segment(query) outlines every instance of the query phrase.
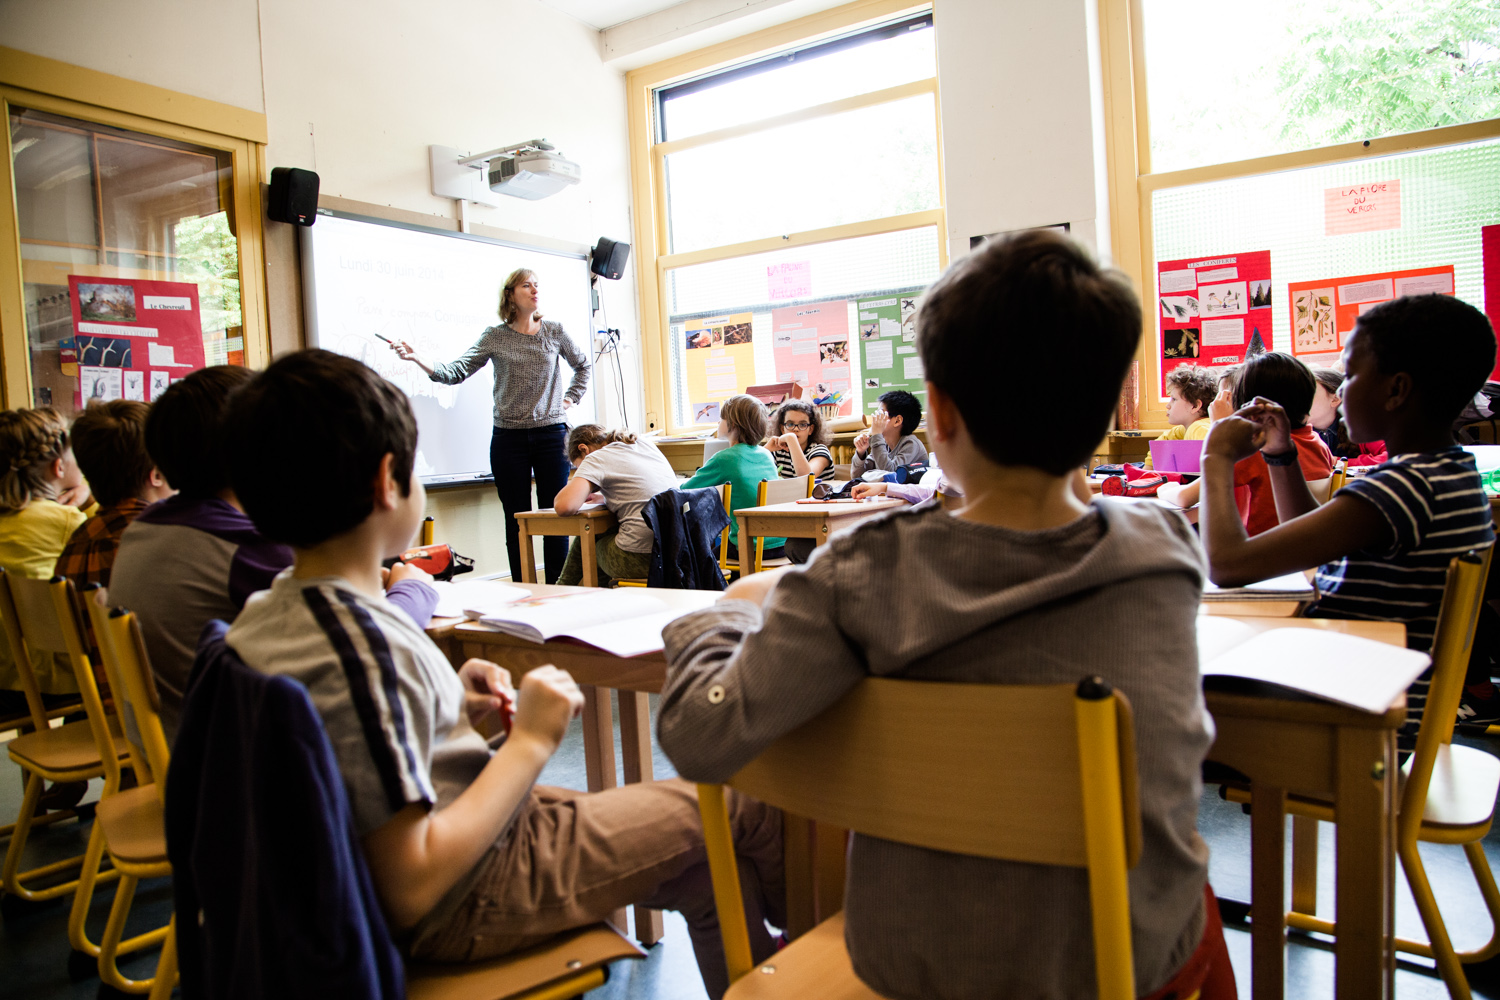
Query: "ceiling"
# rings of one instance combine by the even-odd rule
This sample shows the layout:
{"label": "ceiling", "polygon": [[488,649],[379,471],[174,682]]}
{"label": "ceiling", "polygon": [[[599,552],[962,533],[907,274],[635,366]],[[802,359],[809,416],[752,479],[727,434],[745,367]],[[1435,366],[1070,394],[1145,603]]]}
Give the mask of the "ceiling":
{"label": "ceiling", "polygon": [[600,31],[627,21],[677,5],[683,0],[541,0],[545,5],[575,18]]}

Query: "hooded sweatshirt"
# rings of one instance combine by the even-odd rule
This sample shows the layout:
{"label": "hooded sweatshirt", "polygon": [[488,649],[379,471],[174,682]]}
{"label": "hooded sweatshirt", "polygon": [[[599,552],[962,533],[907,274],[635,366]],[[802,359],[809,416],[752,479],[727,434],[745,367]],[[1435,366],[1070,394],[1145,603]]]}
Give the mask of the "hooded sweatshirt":
{"label": "hooded sweatshirt", "polygon": [[[1207,850],[1196,831],[1200,764],[1212,741],[1212,724],[1201,695],[1195,625],[1203,578],[1201,551],[1181,515],[1154,506],[1098,500],[1083,517],[1053,530],[1021,531],[959,519],[929,505],[894,511],[830,540],[804,569],[783,576],[764,607],[735,600],[677,619],[664,630],[669,668],[659,714],[659,743],[684,778],[723,782],[776,739],[814,717],[868,676],[1016,684],[1069,683],[1097,674],[1126,695],[1133,706],[1144,839],[1141,861],[1129,874],[1137,995],[1162,986],[1191,955],[1203,932]],[[850,853],[845,905],[846,937],[856,973],[873,989],[897,1000],[967,1000],[984,997],[1093,997],[1095,981],[1086,871],[953,854],[856,835]]]}

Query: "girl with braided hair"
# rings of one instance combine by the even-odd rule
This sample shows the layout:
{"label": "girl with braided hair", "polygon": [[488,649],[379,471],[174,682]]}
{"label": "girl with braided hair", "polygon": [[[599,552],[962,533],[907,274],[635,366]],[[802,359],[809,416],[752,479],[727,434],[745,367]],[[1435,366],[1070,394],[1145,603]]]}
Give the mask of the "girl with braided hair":
{"label": "girl with braided hair", "polygon": [[[62,416],[50,407],[0,411],[0,564],[9,573],[45,580],[52,576],[57,559],[73,532],[88,518],[80,506],[92,504],[87,487],[72,453],[67,425]],[[76,694],[77,684],[68,665],[49,656],[36,656],[32,667],[43,695]],[[0,644],[0,688],[19,693],[20,679],[7,644]],[[9,695],[0,691],[0,701]]]}

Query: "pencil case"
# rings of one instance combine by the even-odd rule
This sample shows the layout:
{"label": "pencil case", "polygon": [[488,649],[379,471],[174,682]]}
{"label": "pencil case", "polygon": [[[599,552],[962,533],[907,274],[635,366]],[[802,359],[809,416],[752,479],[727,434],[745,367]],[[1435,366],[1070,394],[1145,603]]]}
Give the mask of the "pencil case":
{"label": "pencil case", "polygon": [[474,566],[473,560],[457,554],[448,543],[438,543],[405,550],[399,557],[384,561],[384,565],[388,568],[399,562],[409,564],[426,572],[436,580],[448,581],[457,575],[472,571]]}

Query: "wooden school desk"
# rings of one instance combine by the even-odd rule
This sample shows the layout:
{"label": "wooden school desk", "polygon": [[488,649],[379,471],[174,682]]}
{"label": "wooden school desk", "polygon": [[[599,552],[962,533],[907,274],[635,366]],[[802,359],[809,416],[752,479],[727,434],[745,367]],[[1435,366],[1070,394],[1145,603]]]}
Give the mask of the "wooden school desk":
{"label": "wooden school desk", "polygon": [[535,584],[535,560],[532,538],[539,536],[579,536],[581,548],[583,586],[598,587],[598,571],[596,541],[598,536],[616,529],[617,523],[615,516],[601,504],[580,511],[572,515],[560,515],[552,508],[517,513],[523,582]]}
{"label": "wooden school desk", "polygon": [[753,537],[787,537],[812,538],[821,547],[832,534],[850,527],[865,519],[888,510],[908,506],[905,501],[892,498],[878,497],[867,501],[855,502],[802,503],[796,502],[741,508],[735,512],[739,527],[739,555],[741,576],[749,576],[754,570],[754,554]]}

